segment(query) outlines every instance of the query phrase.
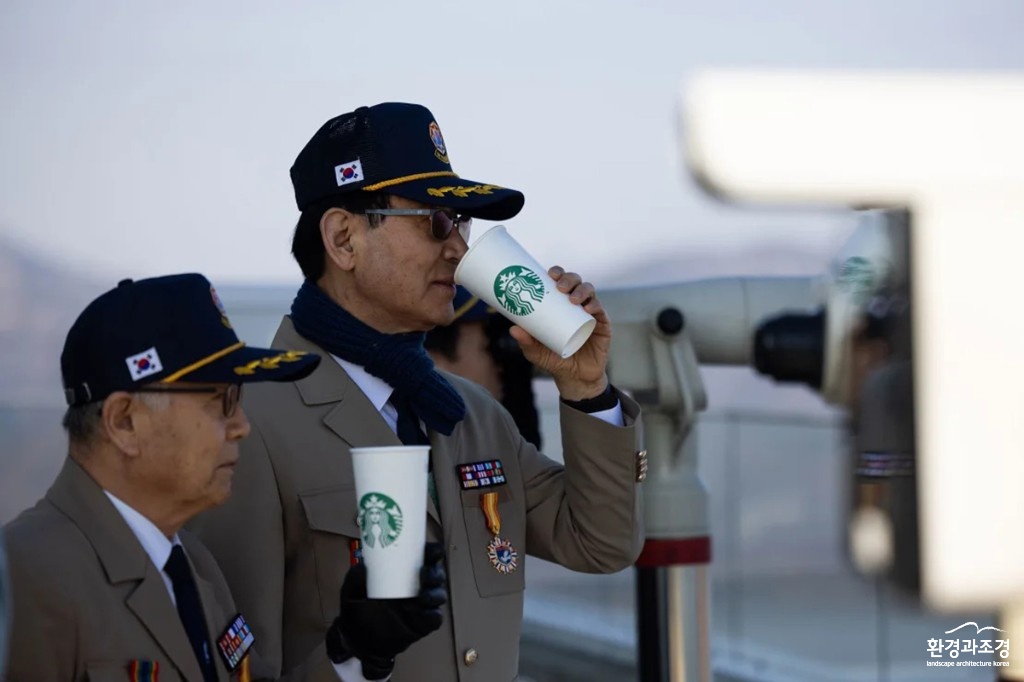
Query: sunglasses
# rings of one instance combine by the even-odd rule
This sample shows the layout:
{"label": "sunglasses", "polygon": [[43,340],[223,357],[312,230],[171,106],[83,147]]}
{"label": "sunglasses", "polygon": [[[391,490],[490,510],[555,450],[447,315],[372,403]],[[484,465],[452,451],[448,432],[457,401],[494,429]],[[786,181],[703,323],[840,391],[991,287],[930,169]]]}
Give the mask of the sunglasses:
{"label": "sunglasses", "polygon": [[[241,397],[242,384],[229,384],[224,392],[222,398],[222,410],[224,418],[230,418],[236,413]],[[135,388],[132,392],[149,393],[217,393],[223,389],[215,387],[200,387],[169,386],[161,388],[149,388],[143,387]]]}
{"label": "sunglasses", "polygon": [[429,216],[431,237],[439,241],[446,241],[454,230],[458,231],[463,240],[468,242],[472,221],[472,217],[456,214],[452,209],[368,209],[363,212],[369,215],[396,216]]}

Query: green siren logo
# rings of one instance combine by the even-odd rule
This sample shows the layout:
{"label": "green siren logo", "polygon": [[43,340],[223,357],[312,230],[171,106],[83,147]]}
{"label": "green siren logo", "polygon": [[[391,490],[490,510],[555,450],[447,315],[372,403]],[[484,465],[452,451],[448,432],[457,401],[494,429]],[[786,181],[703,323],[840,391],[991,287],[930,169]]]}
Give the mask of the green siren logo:
{"label": "green siren logo", "polygon": [[358,521],[363,542],[369,547],[373,548],[379,546],[384,549],[396,541],[402,529],[403,519],[399,506],[389,497],[380,493],[367,493],[361,499],[359,504]]}
{"label": "green siren logo", "polygon": [[847,259],[841,264],[836,278],[838,286],[845,292],[849,294],[858,302],[864,302],[869,298],[875,288],[876,272],[871,262],[866,257],[854,256]]}
{"label": "green siren logo", "polygon": [[542,300],[546,292],[541,278],[532,270],[524,266],[514,265],[501,270],[494,283],[494,293],[500,304],[513,315],[524,316],[531,314]]}

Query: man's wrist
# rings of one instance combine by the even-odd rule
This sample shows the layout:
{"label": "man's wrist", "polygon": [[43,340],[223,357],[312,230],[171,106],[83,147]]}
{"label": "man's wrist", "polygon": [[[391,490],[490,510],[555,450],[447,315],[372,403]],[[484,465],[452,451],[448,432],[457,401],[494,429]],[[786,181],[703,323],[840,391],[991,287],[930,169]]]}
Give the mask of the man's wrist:
{"label": "man's wrist", "polygon": [[618,403],[618,398],[610,383],[605,386],[604,391],[595,396],[578,400],[572,400],[562,397],[560,401],[567,406],[585,413],[593,413],[600,412],[614,408]]}
{"label": "man's wrist", "polygon": [[579,402],[590,399],[599,397],[607,393],[610,383],[606,374],[603,374],[598,380],[591,382],[581,382],[569,379],[564,380],[554,377],[556,386],[558,390],[560,398],[564,401],[573,402]]}

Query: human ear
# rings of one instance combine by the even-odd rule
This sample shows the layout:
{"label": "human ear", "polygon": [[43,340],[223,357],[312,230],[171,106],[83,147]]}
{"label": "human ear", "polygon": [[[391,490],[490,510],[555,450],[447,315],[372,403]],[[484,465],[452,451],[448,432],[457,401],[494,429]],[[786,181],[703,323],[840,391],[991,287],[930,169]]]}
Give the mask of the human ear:
{"label": "human ear", "polygon": [[129,393],[122,391],[117,391],[108,396],[102,405],[100,418],[101,430],[107,439],[128,456],[136,456],[140,453],[139,434],[139,404]]}
{"label": "human ear", "polygon": [[355,252],[353,240],[354,235],[359,226],[359,216],[341,208],[332,208],[324,213],[320,222],[320,232],[327,257],[342,270],[351,270],[354,266],[354,258]]}

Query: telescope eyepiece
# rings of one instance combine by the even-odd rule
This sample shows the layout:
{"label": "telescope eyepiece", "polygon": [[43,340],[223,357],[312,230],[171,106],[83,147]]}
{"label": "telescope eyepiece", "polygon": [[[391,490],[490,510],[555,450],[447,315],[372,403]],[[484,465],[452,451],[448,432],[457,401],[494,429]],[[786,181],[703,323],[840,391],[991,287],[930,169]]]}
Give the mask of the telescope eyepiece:
{"label": "telescope eyepiece", "polygon": [[755,334],[754,343],[754,365],[758,372],[770,376],[779,382],[801,382],[816,390],[822,389],[825,343],[825,310],[814,313],[788,313],[767,320],[760,325]]}

